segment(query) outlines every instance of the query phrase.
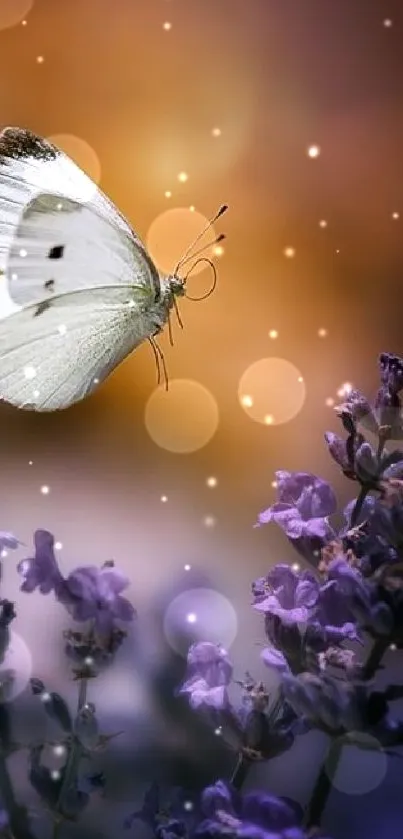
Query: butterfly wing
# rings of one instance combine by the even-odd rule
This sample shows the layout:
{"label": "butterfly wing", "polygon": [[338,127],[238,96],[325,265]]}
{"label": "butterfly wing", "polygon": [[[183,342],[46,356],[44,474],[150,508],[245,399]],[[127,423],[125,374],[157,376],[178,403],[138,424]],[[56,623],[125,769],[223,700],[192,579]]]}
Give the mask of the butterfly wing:
{"label": "butterfly wing", "polygon": [[0,321],[0,398],[18,407],[39,411],[51,411],[68,407],[90,394],[129,353],[153,332],[153,324],[150,318],[146,291],[116,286],[102,289],[84,290],[54,297],[51,303],[38,314],[38,306],[34,304]]}
{"label": "butterfly wing", "polygon": [[0,133],[0,271],[4,272],[12,301],[20,306],[51,300],[52,296],[87,288],[132,284],[138,288],[152,290],[156,301],[160,292],[158,273],[140,240],[112,203],[62,151],[26,130],[10,128]]}

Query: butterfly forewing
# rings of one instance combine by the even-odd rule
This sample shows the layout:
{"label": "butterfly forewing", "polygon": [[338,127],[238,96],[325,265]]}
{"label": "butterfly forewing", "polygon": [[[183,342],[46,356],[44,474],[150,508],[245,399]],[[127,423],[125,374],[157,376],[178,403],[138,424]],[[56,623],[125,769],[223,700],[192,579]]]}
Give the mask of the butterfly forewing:
{"label": "butterfly forewing", "polygon": [[83,290],[55,297],[51,305],[38,315],[36,305],[28,307],[0,321],[0,398],[20,408],[30,408],[37,411],[52,411],[65,408],[89,395],[133,349],[149,336],[151,328],[147,310],[141,307],[139,289],[135,303],[131,288],[115,287],[87,291]]}
{"label": "butterfly forewing", "polygon": [[139,239],[112,203],[62,151],[27,131],[19,129],[6,129],[0,136],[0,269],[5,273],[9,292],[14,303],[23,306],[35,303],[44,305],[56,295],[81,289],[129,284],[150,292],[150,300],[157,299],[160,288],[158,274]]}

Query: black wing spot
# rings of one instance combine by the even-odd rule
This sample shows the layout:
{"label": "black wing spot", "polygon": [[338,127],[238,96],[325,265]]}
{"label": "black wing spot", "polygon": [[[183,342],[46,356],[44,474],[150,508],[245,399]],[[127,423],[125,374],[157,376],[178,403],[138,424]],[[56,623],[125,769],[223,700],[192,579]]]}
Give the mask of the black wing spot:
{"label": "black wing spot", "polygon": [[64,254],[64,246],[62,245],[56,245],[58,246],[54,246],[49,250],[48,257],[49,259],[53,259],[53,260],[62,258]]}
{"label": "black wing spot", "polygon": [[53,279],[49,279],[51,280],[47,280],[44,284],[44,287],[45,289],[50,291],[54,291],[55,280]]}
{"label": "black wing spot", "polygon": [[38,305],[34,313],[34,317],[36,317],[40,315],[49,309],[51,305],[49,301],[45,300]]}

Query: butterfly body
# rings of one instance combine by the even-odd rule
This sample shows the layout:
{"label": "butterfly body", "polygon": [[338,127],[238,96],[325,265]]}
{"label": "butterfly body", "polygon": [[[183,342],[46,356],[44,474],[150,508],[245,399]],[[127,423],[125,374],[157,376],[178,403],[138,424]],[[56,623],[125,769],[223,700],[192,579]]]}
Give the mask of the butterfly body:
{"label": "butterfly body", "polygon": [[153,342],[154,337],[164,329],[177,296],[184,293],[184,281],[177,277],[161,277],[140,239],[111,202],[69,158],[49,143],[22,129],[5,129],[0,136],[0,273],[7,284],[8,293],[17,311],[0,320],[0,398],[20,408],[49,411],[65,408],[84,398],[97,388],[126,356],[146,340]]}

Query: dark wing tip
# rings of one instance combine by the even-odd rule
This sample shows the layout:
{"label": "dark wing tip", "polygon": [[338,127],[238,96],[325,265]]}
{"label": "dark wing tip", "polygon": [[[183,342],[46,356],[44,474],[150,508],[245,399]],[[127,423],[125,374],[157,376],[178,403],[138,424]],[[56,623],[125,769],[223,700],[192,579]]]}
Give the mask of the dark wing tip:
{"label": "dark wing tip", "polygon": [[4,159],[11,158],[16,160],[33,159],[48,161],[55,160],[59,153],[57,148],[28,130],[14,127],[8,127],[3,129],[0,135],[0,159]]}

